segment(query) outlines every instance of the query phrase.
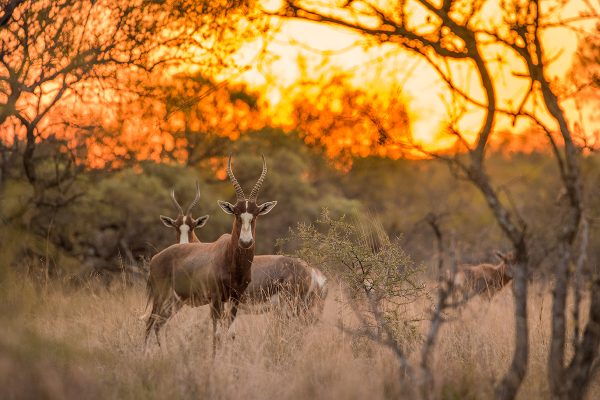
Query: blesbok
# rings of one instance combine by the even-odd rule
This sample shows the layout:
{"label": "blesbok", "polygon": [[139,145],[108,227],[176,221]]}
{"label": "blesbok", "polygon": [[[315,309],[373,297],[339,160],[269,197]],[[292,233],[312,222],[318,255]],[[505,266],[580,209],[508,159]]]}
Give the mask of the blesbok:
{"label": "blesbok", "polygon": [[191,212],[192,208],[198,204],[200,199],[200,190],[198,182],[196,182],[196,192],[195,197],[187,208],[185,212],[176,199],[174,189],[171,190],[170,195],[173,204],[179,213],[175,219],[163,215],[159,215],[161,220],[165,226],[176,229],[177,235],[177,243],[182,244],[186,243],[199,242],[199,240],[195,234],[194,230],[205,225],[209,217],[207,214],[196,219],[193,218]]}
{"label": "blesbok", "polygon": [[[310,266],[302,259],[279,255],[255,255],[251,269],[251,280],[241,301],[240,308],[250,313],[266,312],[274,308],[285,308],[293,314],[304,317],[308,320],[314,320],[321,314],[327,294],[327,279],[321,271]],[[198,202],[200,195],[200,190],[197,186],[196,197],[185,213],[175,198],[174,191],[171,191],[171,199],[179,213],[177,219],[159,216],[165,225],[175,229],[178,243],[201,242],[192,232],[194,228],[203,226],[206,222],[208,216],[201,217],[195,220],[190,211]],[[186,221],[191,221],[190,227],[185,227]]]}
{"label": "blesbok", "polygon": [[261,255],[255,256],[252,266],[252,279],[242,299],[243,309],[251,313],[262,312],[275,308],[290,311],[293,315],[305,318],[308,321],[315,321],[322,313],[328,290],[326,277],[319,269],[312,267],[302,259],[279,255]]}
{"label": "blesbok", "polygon": [[514,257],[513,253],[504,254],[498,251],[494,254],[500,259],[500,263],[495,265],[491,264],[484,264],[463,266],[454,278],[454,286],[455,294],[462,294],[465,301],[477,295],[487,295],[488,301],[499,291],[512,280],[513,275],[512,270],[514,262]]}
{"label": "blesbok", "polygon": [[224,234],[217,241],[210,243],[186,243],[173,245],[155,255],[150,262],[150,271],[147,284],[148,302],[152,302],[152,310],[146,325],[145,343],[153,328],[160,346],[159,331],[169,318],[184,304],[195,306],[210,304],[213,330],[213,355],[215,355],[217,322],[222,319],[224,302],[230,302],[231,308],[226,324],[228,328],[236,317],[239,301],[251,279],[251,268],[255,250],[255,230],[257,217],[271,211],[278,202],[272,201],[257,205],[257,197],[267,172],[266,162],[263,155],[262,173],[247,199],[243,190],[235,177],[231,168],[231,156],[228,161],[227,172],[236,192],[237,200],[236,205],[223,201],[217,201],[223,211],[234,216],[231,234]]}

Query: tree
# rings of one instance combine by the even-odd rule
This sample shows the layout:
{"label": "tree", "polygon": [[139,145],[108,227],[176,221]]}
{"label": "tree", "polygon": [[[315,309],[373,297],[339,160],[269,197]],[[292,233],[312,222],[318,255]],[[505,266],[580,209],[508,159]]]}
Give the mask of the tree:
{"label": "tree", "polygon": [[[0,218],[4,238],[11,236],[8,232],[26,233],[28,239],[14,246],[15,252],[26,252],[34,265],[42,258],[48,260],[48,252],[40,244],[23,250],[25,244],[45,242],[47,247],[73,253],[72,241],[53,225],[70,212],[90,188],[88,183],[126,163],[91,164],[90,159],[98,158],[101,145],[118,143],[112,132],[102,128],[114,122],[117,107],[125,108],[154,93],[153,84],[157,76],[173,74],[183,66],[208,73],[237,67],[228,58],[244,41],[259,32],[262,22],[252,10],[250,1],[140,0],[6,0],[0,2],[0,167]],[[112,155],[113,159],[128,155],[119,148]],[[3,240],[2,251],[12,245]],[[6,258],[7,264],[21,255]]]}
{"label": "tree", "polygon": [[[148,74],[161,68],[174,67],[184,62],[199,67],[225,67],[224,56],[239,46],[239,37],[234,38],[230,32],[253,31],[252,24],[246,24],[247,28],[241,26],[240,19],[253,21],[247,2],[198,2],[190,0],[127,0],[123,1],[95,0],[78,1],[74,0],[44,1],[6,1],[1,18],[0,57],[0,138],[4,146],[25,137],[21,157],[26,178],[34,188],[35,197],[39,197],[45,186],[38,179],[34,157],[36,145],[47,136],[58,116],[48,117],[62,104],[76,109],[92,99],[123,100],[139,94],[145,86],[140,84]],[[4,125],[10,119],[20,122],[14,128]],[[211,46],[210,40],[218,44]]]}
{"label": "tree", "polygon": [[[564,190],[562,214],[556,237],[557,249],[552,314],[552,335],[549,358],[549,381],[553,398],[582,398],[592,376],[592,365],[597,358],[600,333],[600,279],[596,277],[591,290],[592,298],[589,308],[589,321],[581,338],[576,339],[574,357],[565,365],[566,325],[566,295],[571,278],[569,264],[574,253],[573,245],[579,228],[583,209],[583,189],[580,166],[581,152],[547,72],[548,59],[541,38],[543,29],[554,26],[568,26],[568,21],[561,20],[561,3],[541,5],[538,0],[508,1],[490,5],[502,18],[487,24],[485,1],[467,3],[451,0],[445,0],[439,4],[424,0],[383,4],[366,1],[351,1],[339,6],[321,7],[316,2],[288,0],[279,11],[279,16],[330,24],[350,29],[372,39],[376,43],[393,43],[426,60],[448,86],[453,95],[483,110],[481,125],[472,145],[462,130],[452,123],[447,131],[455,137],[459,151],[452,157],[421,149],[425,154],[445,160],[479,189],[503,231],[514,247],[516,260],[513,288],[515,300],[516,345],[511,366],[496,388],[496,397],[503,399],[514,398],[527,370],[528,360],[527,291],[528,239],[533,233],[527,231],[527,224],[518,218],[491,183],[485,168],[486,149],[498,115],[506,115],[515,119],[526,118],[543,129],[555,157]],[[491,71],[491,63],[502,58],[496,51],[493,59],[487,57],[486,46],[495,46],[511,57],[515,57],[526,71],[518,75],[527,81],[528,89],[521,100],[513,107],[505,107],[499,102],[497,84]],[[469,89],[453,79],[451,68],[445,68],[452,63],[463,63],[476,73],[483,95],[481,99],[471,95]],[[596,13],[590,9],[579,18],[596,18]],[[545,107],[541,115],[534,107],[538,102]]]}
{"label": "tree", "polygon": [[600,100],[598,89],[600,89],[600,25],[597,25],[595,30],[591,33],[583,36],[579,43],[576,54],[572,62],[570,74],[568,83],[575,89],[568,90],[575,101],[576,107],[581,116],[575,128],[579,141],[584,149],[590,151],[598,151],[600,148],[600,130],[594,127],[590,124],[586,124],[583,117],[584,113],[590,115],[590,119],[595,122],[600,116],[597,112],[598,101]]}
{"label": "tree", "polygon": [[226,149],[231,141],[239,139],[245,132],[258,130],[264,127],[268,122],[258,96],[242,84],[234,84],[227,81],[217,81],[200,73],[178,73],[172,76],[153,76],[152,82],[146,83],[147,95],[132,101],[93,111],[91,116],[80,118],[90,120],[89,124],[81,124],[80,128],[93,131],[88,147],[94,151],[87,160],[87,165],[92,168],[121,168],[147,160],[158,162],[173,161],[196,167],[214,169],[218,159],[228,156]]}
{"label": "tree", "polygon": [[346,164],[350,163],[352,157],[374,154],[396,158],[404,154],[408,149],[404,146],[397,145],[411,136],[410,124],[406,102],[400,91],[394,88],[382,89],[376,94],[356,87],[352,84],[348,75],[337,73],[330,77],[325,76],[299,84],[297,88],[300,93],[293,95],[292,125],[302,134],[307,144],[322,146],[326,151],[326,156]]}
{"label": "tree", "polygon": [[258,96],[242,85],[228,85],[227,82],[219,83],[199,75],[188,75],[180,74],[159,87],[161,105],[164,109],[165,128],[173,138],[177,150],[183,150],[186,164],[191,166],[200,164],[212,158],[225,156],[225,148],[230,141],[239,139],[242,134],[248,131],[256,131],[264,127],[267,121],[260,106]]}

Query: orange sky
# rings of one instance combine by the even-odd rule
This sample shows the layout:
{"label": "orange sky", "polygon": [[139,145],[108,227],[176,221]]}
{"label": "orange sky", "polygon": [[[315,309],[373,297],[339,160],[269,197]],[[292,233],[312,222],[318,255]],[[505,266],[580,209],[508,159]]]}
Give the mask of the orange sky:
{"label": "orange sky", "polygon": [[[235,56],[239,65],[249,67],[242,74],[237,71],[232,75],[217,77],[231,82],[240,81],[265,94],[270,114],[263,119],[274,124],[289,125],[294,93],[300,90],[294,86],[300,78],[320,82],[331,77],[332,71],[338,71],[350,76],[350,80],[356,87],[381,95],[376,101],[368,97],[365,103],[375,106],[382,104],[381,97],[394,95],[406,102],[413,138],[431,150],[448,147],[454,138],[441,133],[449,118],[449,108],[454,106],[445,85],[431,66],[421,58],[405,51],[392,44],[380,46],[361,46],[365,39],[349,30],[306,21],[274,19],[273,23],[278,29],[267,37],[245,45]],[[549,78],[563,80],[569,69],[579,38],[570,30],[561,28],[547,31],[543,37],[547,57],[554,60],[548,67]],[[510,55],[504,64],[489,62],[494,77],[500,106],[507,107],[510,101],[520,102],[530,80],[515,77],[514,73],[524,73],[525,67]],[[133,132],[125,145],[133,146],[147,137],[147,143],[156,143],[154,151],[160,151],[160,144],[169,149],[175,146],[172,139],[166,143],[156,127],[165,124],[163,110],[144,109],[136,120],[126,112],[124,124]],[[327,143],[329,150],[345,146],[356,150],[353,155],[367,155],[373,144],[360,134],[369,131],[352,120],[346,124],[340,137],[330,136],[342,142]],[[484,101],[477,75],[468,64],[452,64],[452,71],[460,86],[472,96]],[[467,134],[477,132],[483,116],[482,111],[468,106],[458,128]],[[243,128],[243,119],[230,112],[230,121],[218,113],[225,109],[220,105],[214,106],[216,122],[221,132],[233,133],[236,128]],[[583,8],[584,0],[572,0],[562,17],[576,16]],[[490,25],[498,18],[497,5],[500,0],[488,0],[484,15],[490,15]],[[496,126],[497,131],[509,129],[517,134],[525,124],[513,128],[507,118],[498,116]],[[400,147],[387,144],[378,154],[385,156],[398,156]],[[577,120],[577,114],[573,109],[573,104],[566,102],[564,106],[572,123]],[[492,60],[499,50],[489,47],[483,48],[488,59]],[[598,124],[590,119],[585,127],[590,131],[598,129]],[[265,47],[267,51],[265,57],[257,57]],[[319,103],[327,102],[327,96],[321,96]],[[106,151],[115,151],[114,145],[109,145]],[[339,121],[338,114],[333,113],[333,119]],[[63,109],[70,110],[67,100]],[[313,128],[321,134],[320,125]],[[389,115],[398,115],[385,108]],[[140,157],[157,158],[151,154]],[[404,125],[392,121],[394,126]],[[323,63],[324,53],[328,63]],[[324,114],[316,107],[318,115]],[[542,116],[544,110],[537,107]],[[105,114],[101,120],[108,121]],[[338,154],[329,154],[333,159]],[[356,110],[351,105],[348,110]],[[248,120],[255,121],[251,115]],[[515,143],[524,143],[516,139]]]}
{"label": "orange sky", "polygon": [[[256,58],[263,43],[256,43],[246,46],[238,55],[238,61],[251,67],[239,78],[265,91],[274,109],[274,114],[284,119],[289,106],[286,95],[289,88],[300,76],[298,61],[300,56],[309,67],[308,72],[316,70],[323,57],[322,52],[326,52],[331,66],[351,73],[357,86],[371,90],[397,84],[402,91],[402,96],[408,99],[414,138],[434,147],[443,146],[438,135],[441,127],[448,118],[448,108],[451,103],[447,90],[435,71],[421,58],[399,49],[393,44],[366,50],[359,45],[361,37],[349,30],[310,22],[295,20],[276,20],[275,24],[280,25],[280,30],[267,45],[269,60],[259,63]],[[554,59],[548,69],[550,78],[563,79],[569,70],[578,39],[575,33],[562,27],[545,31],[543,38],[547,57]],[[509,54],[507,67],[500,70],[490,63],[496,81],[499,105],[506,107],[510,101],[518,102],[528,85],[528,81],[521,78],[515,78],[514,73],[524,72],[524,67]],[[453,66],[453,74],[471,94],[482,99],[482,92],[477,78],[472,69],[464,65]],[[459,125],[465,132],[477,132],[483,113],[472,107],[468,107]],[[562,17],[576,16],[584,7],[584,1],[575,0],[561,13]],[[485,12],[489,14],[491,23],[497,17],[496,2],[488,2],[489,6]],[[498,117],[496,129],[510,128],[510,120]],[[489,58],[495,57],[496,50],[487,47],[484,54]],[[573,104],[563,103],[567,113],[573,115]],[[268,1],[267,7],[273,9],[276,2]]]}

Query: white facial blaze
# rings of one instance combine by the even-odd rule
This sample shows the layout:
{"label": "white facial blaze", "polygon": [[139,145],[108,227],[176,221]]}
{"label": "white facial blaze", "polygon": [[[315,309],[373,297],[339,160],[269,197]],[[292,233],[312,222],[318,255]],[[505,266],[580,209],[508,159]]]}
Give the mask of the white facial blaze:
{"label": "white facial blaze", "polygon": [[186,224],[186,216],[184,216],[182,225],[179,227],[180,233],[180,239],[179,243],[182,244],[189,243],[189,234],[190,226]]}
{"label": "white facial blaze", "polygon": [[253,214],[246,212],[245,212],[240,215],[242,223],[240,234],[240,241],[244,242],[245,243],[249,243],[253,240],[252,235],[251,222],[253,218]]}

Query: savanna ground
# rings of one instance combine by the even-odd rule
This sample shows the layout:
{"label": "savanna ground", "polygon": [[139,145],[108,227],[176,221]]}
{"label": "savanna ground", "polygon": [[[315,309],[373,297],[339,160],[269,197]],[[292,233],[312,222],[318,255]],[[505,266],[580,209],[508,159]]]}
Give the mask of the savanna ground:
{"label": "savanna ground", "polygon": [[[222,343],[215,360],[211,359],[208,307],[193,308],[185,307],[167,324],[165,346],[161,349],[151,340],[147,350],[143,350],[144,322],[139,319],[146,301],[143,284],[126,287],[116,282],[110,290],[89,287],[73,292],[55,286],[39,287],[17,276],[9,276],[2,280],[0,311],[0,390],[3,398],[49,398],[123,398],[245,398],[252,399],[275,398],[303,399],[310,398],[337,398],[356,399],[411,398],[415,394],[399,380],[399,364],[389,349],[351,332],[356,323],[353,311],[339,302],[342,291],[332,286],[321,322],[307,326],[295,320],[269,314],[253,315],[242,313],[235,323],[236,338]],[[512,295],[508,287],[490,301],[475,298],[460,312],[450,312],[449,322],[443,325],[435,351],[433,371],[435,376],[437,397],[451,399],[493,397],[493,384],[509,366],[513,343]],[[531,356],[530,367],[519,394],[519,399],[548,398],[549,394],[545,377],[550,328],[550,296],[547,288],[534,284],[530,292],[529,311]],[[414,315],[425,314],[428,301],[424,299],[408,306]],[[596,377],[587,398],[596,398],[600,393],[600,380]],[[428,325],[424,323],[418,329],[423,334]]]}

